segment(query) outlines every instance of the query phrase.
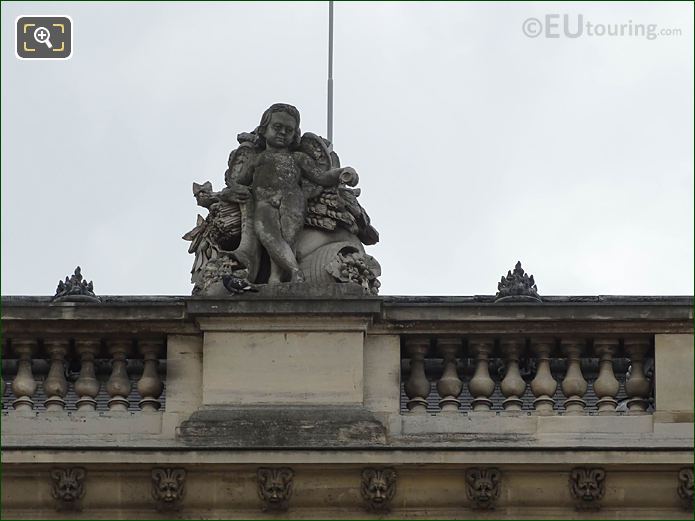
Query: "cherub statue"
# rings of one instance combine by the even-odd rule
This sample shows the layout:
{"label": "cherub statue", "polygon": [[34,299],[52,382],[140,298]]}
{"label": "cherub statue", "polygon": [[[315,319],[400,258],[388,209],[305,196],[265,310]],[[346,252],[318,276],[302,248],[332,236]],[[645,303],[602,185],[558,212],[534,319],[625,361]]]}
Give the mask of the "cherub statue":
{"label": "cherub statue", "polygon": [[[308,281],[304,270],[309,269],[308,282],[337,281],[309,258],[318,248],[331,243],[345,243],[340,252],[365,255],[361,243],[372,244],[378,241],[378,234],[371,225],[367,214],[357,201],[360,191],[349,188],[358,184],[358,174],[353,168],[341,166],[329,142],[312,133],[301,134],[299,112],[295,107],[285,104],[274,104],[264,112],[258,127],[252,133],[243,133],[238,136],[240,147],[231,152],[225,177],[226,187],[215,193],[210,183],[194,184],[194,194],[199,205],[208,208],[210,212],[206,220],[199,216],[197,226],[183,238],[192,241],[189,251],[197,253],[193,269],[194,293],[211,294],[211,286],[218,285],[222,277],[241,281],[233,287],[255,288],[255,284]],[[370,279],[375,282],[380,270],[378,263],[368,256],[374,269]],[[337,251],[324,263],[333,261]],[[316,231],[313,235],[307,233],[310,228]]]}

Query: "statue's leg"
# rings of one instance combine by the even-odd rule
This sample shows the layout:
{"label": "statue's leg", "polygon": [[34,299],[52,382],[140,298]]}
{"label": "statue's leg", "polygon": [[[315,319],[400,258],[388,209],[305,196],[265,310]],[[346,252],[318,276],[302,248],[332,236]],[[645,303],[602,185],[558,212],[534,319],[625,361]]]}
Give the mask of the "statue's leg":
{"label": "statue's leg", "polygon": [[240,205],[242,221],[241,222],[241,236],[239,246],[232,252],[232,257],[241,263],[248,271],[248,278],[249,282],[257,282],[257,277],[260,265],[261,251],[260,243],[256,236],[254,224],[255,204],[254,199],[250,199],[245,203]]}
{"label": "statue's leg", "polygon": [[[304,226],[305,216],[305,202],[304,195],[300,190],[295,193],[288,193],[284,195],[280,207],[280,223],[283,237],[290,246],[296,263],[296,253],[295,249],[297,238]],[[304,275],[297,266],[297,270],[292,272],[292,282],[304,282]]]}
{"label": "statue's leg", "polygon": [[277,283],[281,283],[282,281],[283,271],[277,263],[270,258],[270,272],[268,280],[268,283],[272,284]]}
{"label": "statue's leg", "polygon": [[297,193],[289,193],[284,195],[280,207],[280,223],[283,236],[287,242],[294,249],[299,232],[303,229],[305,218],[305,204],[304,195],[301,191]]}
{"label": "statue's leg", "polygon": [[291,275],[294,280],[295,273],[299,272],[297,261],[294,253],[282,234],[280,223],[280,211],[267,203],[259,201],[256,206],[255,213],[254,227],[256,232],[257,238],[267,251],[271,259],[271,274],[276,278],[282,278],[277,274],[280,270]]}

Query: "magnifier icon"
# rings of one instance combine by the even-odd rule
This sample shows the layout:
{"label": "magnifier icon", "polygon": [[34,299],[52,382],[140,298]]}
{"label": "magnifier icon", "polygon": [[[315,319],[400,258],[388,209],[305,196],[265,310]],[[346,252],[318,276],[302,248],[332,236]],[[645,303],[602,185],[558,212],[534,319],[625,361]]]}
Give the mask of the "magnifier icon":
{"label": "magnifier icon", "polygon": [[35,40],[39,43],[44,43],[50,50],[53,47],[50,41],[50,31],[44,27],[37,27],[34,32],[34,36]]}

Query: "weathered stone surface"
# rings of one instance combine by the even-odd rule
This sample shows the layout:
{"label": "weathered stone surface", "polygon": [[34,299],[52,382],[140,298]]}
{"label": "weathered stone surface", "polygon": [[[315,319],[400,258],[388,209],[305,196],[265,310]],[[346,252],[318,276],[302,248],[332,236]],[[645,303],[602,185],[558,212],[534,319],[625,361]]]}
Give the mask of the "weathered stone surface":
{"label": "weathered stone surface", "polygon": [[655,394],[657,410],[670,411],[680,411],[692,413],[694,397],[693,390],[695,356],[693,346],[694,339],[692,335],[670,335],[656,334],[655,339],[655,357],[656,371],[660,374],[668,375],[668,377],[655,379]]}
{"label": "weathered stone surface", "polygon": [[340,406],[323,407],[317,406],[295,406],[269,407],[234,407],[204,408],[194,414],[179,427],[178,439],[189,446],[201,446],[235,448],[319,448],[372,447],[386,445],[386,429],[373,414],[362,407]]}

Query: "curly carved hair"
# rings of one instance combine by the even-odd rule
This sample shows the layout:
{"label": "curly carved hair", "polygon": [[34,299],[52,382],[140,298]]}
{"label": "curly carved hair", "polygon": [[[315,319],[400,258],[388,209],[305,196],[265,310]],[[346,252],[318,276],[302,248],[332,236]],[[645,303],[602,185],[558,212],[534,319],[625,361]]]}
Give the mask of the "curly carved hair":
{"label": "curly carved hair", "polygon": [[258,137],[258,145],[265,149],[265,140],[263,136],[270,121],[273,113],[280,112],[285,112],[296,120],[296,129],[293,142],[290,147],[294,148],[299,146],[301,138],[300,121],[300,115],[298,109],[292,105],[281,103],[277,103],[270,106],[262,115],[260,123],[253,133]]}

